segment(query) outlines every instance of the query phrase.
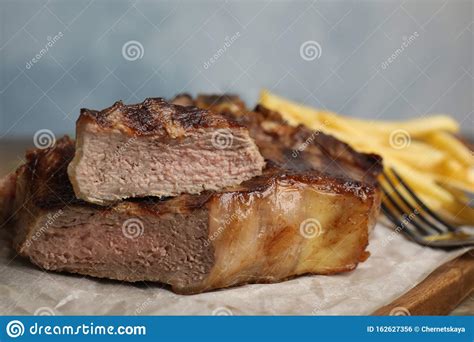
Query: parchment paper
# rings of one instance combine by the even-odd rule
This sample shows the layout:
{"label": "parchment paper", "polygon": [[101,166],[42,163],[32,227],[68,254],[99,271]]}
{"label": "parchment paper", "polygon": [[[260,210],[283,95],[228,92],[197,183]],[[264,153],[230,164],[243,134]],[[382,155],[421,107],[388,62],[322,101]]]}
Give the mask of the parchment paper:
{"label": "parchment paper", "polygon": [[136,285],[57,273],[44,272],[20,257],[15,257],[6,243],[1,242],[0,257],[0,313],[12,315],[52,314],[57,315],[228,315],[352,315],[369,314],[381,306],[390,302],[420,282],[431,272],[442,264],[464,253],[466,249],[448,252],[418,246],[379,223],[372,234],[369,249],[371,255],[367,261],[361,264],[353,272],[331,276],[307,276],[276,284],[249,285],[191,296],[176,295],[156,284],[146,284]]}

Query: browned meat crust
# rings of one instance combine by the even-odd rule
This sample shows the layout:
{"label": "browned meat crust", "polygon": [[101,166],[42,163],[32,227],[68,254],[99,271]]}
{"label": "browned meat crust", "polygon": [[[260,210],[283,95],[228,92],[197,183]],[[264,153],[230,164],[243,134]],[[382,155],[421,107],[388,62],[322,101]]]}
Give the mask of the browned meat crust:
{"label": "browned meat crust", "polygon": [[242,101],[236,95],[199,95],[193,105],[220,113],[248,128],[251,136],[256,142],[264,158],[278,164],[284,169],[289,169],[298,172],[311,171],[309,173],[320,172],[328,179],[336,179],[340,184],[349,183],[378,188],[377,176],[383,171],[382,158],[375,154],[359,153],[347,144],[331,136],[318,131],[313,131],[301,125],[294,127],[287,124],[277,112],[271,111],[261,106],[257,106],[254,111],[249,111],[242,105]]}
{"label": "browned meat crust", "polygon": [[76,154],[68,169],[69,177],[77,197],[92,203],[106,205],[127,198],[140,198],[148,196],[164,197],[175,196],[183,193],[198,194],[206,190],[216,191],[226,187],[236,185],[262,173],[264,161],[246,128],[225,116],[191,106],[185,107],[171,104],[160,98],[147,99],[141,104],[128,105],[118,102],[111,107],[101,111],[82,110],[76,129]]}
{"label": "browned meat crust", "polygon": [[[18,172],[17,198],[27,205],[17,217],[16,250],[42,268],[129,281],[157,281],[170,284],[175,292],[192,293],[255,282],[276,282],[303,274],[330,274],[352,270],[367,257],[368,232],[374,226],[380,203],[380,194],[376,178],[382,167],[379,156],[358,154],[347,145],[327,135],[285,125],[277,114],[259,108],[253,112],[233,111],[226,110],[227,115],[247,127],[267,160],[267,165],[262,175],[220,192],[206,192],[199,195],[185,195],[163,200],[152,199],[130,200],[107,207],[99,207],[76,199],[67,178],[66,166],[74,154],[74,143],[68,138],[59,139],[54,148],[29,152],[27,162]],[[140,235],[131,239],[123,234],[124,223],[131,219],[139,219],[143,228]],[[59,212],[58,216],[50,225],[46,222]]]}
{"label": "browned meat crust", "polygon": [[118,128],[124,133],[131,135],[150,135],[178,137],[187,131],[202,128],[220,128],[241,127],[233,123],[229,122],[219,115],[214,114],[206,110],[191,106],[185,107],[168,103],[163,98],[148,98],[142,103],[131,105],[124,105],[122,101],[118,101],[110,107],[100,111],[93,110],[82,108],[78,122],[78,126],[82,120],[92,120],[102,127],[107,129],[114,128]]}

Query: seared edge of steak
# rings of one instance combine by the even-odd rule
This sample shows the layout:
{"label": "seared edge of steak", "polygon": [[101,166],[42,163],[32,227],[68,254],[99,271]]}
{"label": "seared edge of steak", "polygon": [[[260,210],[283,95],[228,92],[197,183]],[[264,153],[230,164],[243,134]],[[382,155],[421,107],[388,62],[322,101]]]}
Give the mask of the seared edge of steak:
{"label": "seared edge of steak", "polygon": [[[15,244],[17,251],[44,269],[69,272],[128,281],[157,281],[170,284],[174,291],[187,294],[255,282],[277,282],[306,273],[329,274],[352,270],[367,257],[368,231],[375,222],[380,200],[379,192],[374,187],[362,185],[357,193],[336,182],[332,183],[318,173],[289,171],[269,164],[263,175],[221,192],[209,192],[199,195],[183,195],[166,200],[148,199],[124,201],[109,207],[97,206],[75,199],[70,185],[64,183],[67,162],[74,154],[74,143],[66,137],[59,140],[54,148],[29,152],[26,165],[20,167],[17,188],[19,201],[26,205],[17,216],[17,233]],[[130,239],[124,232],[124,222],[137,218],[143,226],[142,234]],[[312,228],[320,229],[313,237]]]}
{"label": "seared edge of steak", "polygon": [[206,190],[219,190],[225,187],[238,184],[261,173],[265,163],[247,129],[228,118],[212,112],[194,107],[184,107],[167,103],[162,99],[147,99],[143,103],[134,105],[124,105],[120,102],[102,111],[83,110],[77,124],[76,155],[67,169],[77,197],[92,203],[104,205],[128,198],[174,196],[184,193],[198,194]]}
{"label": "seared edge of steak", "polygon": [[220,128],[222,129],[242,126],[228,120],[221,116],[206,110],[190,106],[182,106],[169,103],[162,98],[148,98],[141,103],[129,105],[124,105],[122,101],[118,101],[110,107],[100,111],[82,108],[77,124],[83,121],[91,121],[105,129],[118,129],[124,133],[132,136],[141,135],[168,136],[175,138],[183,135],[188,131],[203,128]]}
{"label": "seared edge of steak", "polygon": [[[341,164],[342,167],[348,167],[349,170],[357,169],[363,171],[363,177],[353,173],[345,173],[348,178],[352,177],[357,180],[361,180],[373,184],[377,184],[377,177],[383,170],[383,162],[382,157],[374,153],[370,153],[358,152],[348,144],[330,135],[317,130],[317,134],[312,130],[303,125],[299,125],[295,127],[289,126],[279,113],[258,105],[254,111],[259,114],[256,116],[259,123],[265,129],[264,121],[271,121],[279,124],[279,130],[287,130],[284,132],[279,131],[279,135],[287,146],[291,146],[293,150],[298,152],[302,146],[309,145],[311,148],[315,146],[334,162]],[[233,112],[233,114],[226,114],[238,122],[244,123],[243,112]],[[333,173],[335,169],[331,167],[332,163],[330,163],[329,167]]]}

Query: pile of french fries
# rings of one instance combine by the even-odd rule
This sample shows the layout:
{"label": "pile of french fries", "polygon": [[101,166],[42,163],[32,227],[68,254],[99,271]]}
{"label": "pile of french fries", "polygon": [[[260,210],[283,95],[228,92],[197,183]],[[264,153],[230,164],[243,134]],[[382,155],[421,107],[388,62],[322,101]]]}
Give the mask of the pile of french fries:
{"label": "pile of french fries", "polygon": [[318,130],[334,136],[347,143],[359,152],[375,153],[383,157],[385,168],[394,168],[431,210],[442,213],[447,220],[459,225],[474,225],[474,209],[470,208],[468,204],[469,198],[465,195],[464,190],[474,191],[474,156],[471,150],[454,135],[459,131],[459,124],[449,116],[443,115],[435,115],[423,118],[394,122],[374,120],[362,120],[340,115],[332,112],[319,110],[293,102],[264,90],[260,94],[259,104],[271,110],[279,112],[288,123],[292,125],[302,124],[314,130]]}

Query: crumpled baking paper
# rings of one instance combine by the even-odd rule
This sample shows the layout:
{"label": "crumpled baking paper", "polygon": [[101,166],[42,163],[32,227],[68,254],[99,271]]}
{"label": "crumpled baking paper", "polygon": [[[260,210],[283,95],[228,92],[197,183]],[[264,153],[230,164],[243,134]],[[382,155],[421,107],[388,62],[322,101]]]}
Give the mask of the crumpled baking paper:
{"label": "crumpled baking paper", "polygon": [[149,283],[133,284],[102,280],[74,275],[45,272],[32,265],[26,260],[14,254],[6,241],[0,241],[0,313],[6,315],[212,315],[367,315],[384,305],[389,303],[416,285],[440,265],[464,253],[466,249],[449,252],[422,247],[405,239],[404,237],[379,223],[372,234],[369,247],[371,255],[366,262],[362,263],[352,272],[328,276],[306,276],[275,284],[261,284],[249,285],[189,296],[177,295],[157,284]]}

